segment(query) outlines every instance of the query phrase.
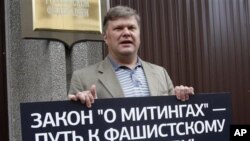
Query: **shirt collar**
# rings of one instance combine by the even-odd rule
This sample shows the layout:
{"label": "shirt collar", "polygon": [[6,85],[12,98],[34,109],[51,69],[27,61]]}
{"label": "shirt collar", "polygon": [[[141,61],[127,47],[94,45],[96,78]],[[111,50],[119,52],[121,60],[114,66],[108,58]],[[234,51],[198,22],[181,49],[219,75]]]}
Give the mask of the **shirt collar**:
{"label": "shirt collar", "polygon": [[[123,66],[115,61],[109,54],[108,57],[108,58],[111,64],[113,69],[116,71],[120,68],[123,67],[124,69],[124,67],[128,68],[125,66]],[[135,68],[140,67],[142,67],[141,59],[138,57],[137,56],[137,60]]]}

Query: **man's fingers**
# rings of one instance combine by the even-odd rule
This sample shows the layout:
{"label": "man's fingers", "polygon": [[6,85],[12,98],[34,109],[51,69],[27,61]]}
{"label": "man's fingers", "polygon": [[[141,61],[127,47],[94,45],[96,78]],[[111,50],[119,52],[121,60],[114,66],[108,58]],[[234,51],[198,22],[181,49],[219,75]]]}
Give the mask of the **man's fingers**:
{"label": "man's fingers", "polygon": [[91,103],[90,96],[91,96],[90,92],[86,94],[85,97],[86,106],[89,108],[91,108],[92,101]]}
{"label": "man's fingers", "polygon": [[93,97],[93,98],[97,98],[96,89],[96,85],[92,85],[90,91]]}
{"label": "man's fingers", "polygon": [[194,90],[193,87],[189,87],[181,85],[182,86],[176,86],[175,89],[175,93],[176,97],[178,100],[185,101],[189,99],[189,95],[190,95],[194,94]]}
{"label": "man's fingers", "polygon": [[76,97],[80,100],[82,104],[85,104],[86,102],[86,92],[78,92],[76,95]]}
{"label": "man's fingers", "polygon": [[193,87],[189,87],[188,92],[189,90],[189,93],[194,95],[194,88]]}
{"label": "man's fingers", "polygon": [[80,100],[82,104],[85,104],[89,109],[94,102],[94,99],[97,98],[96,89],[96,85],[92,85],[90,89],[91,90],[79,92],[74,95],[70,94],[69,93],[68,97],[70,100],[74,100],[75,101]]}
{"label": "man's fingers", "polygon": [[186,99],[185,93],[185,89],[183,87],[180,91],[180,97],[181,101],[185,101]]}
{"label": "man's fingers", "polygon": [[68,97],[70,100],[77,101],[77,99],[76,95],[69,94]]}
{"label": "man's fingers", "polygon": [[189,100],[189,94],[185,94],[185,100],[183,101]]}
{"label": "man's fingers", "polygon": [[182,92],[182,86],[176,86],[175,89],[175,93],[176,97],[178,100],[182,100],[183,99]]}
{"label": "man's fingers", "polygon": [[94,103],[94,99],[95,99],[91,93],[89,96],[90,103]]}
{"label": "man's fingers", "polygon": [[89,109],[91,106],[93,102],[94,104],[94,98],[91,93],[90,91],[82,91],[84,92],[79,92],[75,95],[77,99],[79,99],[80,100],[82,104],[85,104]]}

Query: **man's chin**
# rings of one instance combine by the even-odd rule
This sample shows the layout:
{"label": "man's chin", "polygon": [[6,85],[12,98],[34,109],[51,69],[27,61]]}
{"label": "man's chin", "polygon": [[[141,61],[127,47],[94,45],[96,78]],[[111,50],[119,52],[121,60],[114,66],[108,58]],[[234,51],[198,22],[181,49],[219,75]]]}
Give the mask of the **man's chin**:
{"label": "man's chin", "polygon": [[120,48],[120,54],[125,55],[123,56],[128,56],[136,54],[136,50],[134,46],[130,46],[128,47],[124,47]]}
{"label": "man's chin", "polygon": [[125,57],[134,56],[136,53],[133,51],[127,51],[125,52],[126,51],[120,53],[120,54]]}

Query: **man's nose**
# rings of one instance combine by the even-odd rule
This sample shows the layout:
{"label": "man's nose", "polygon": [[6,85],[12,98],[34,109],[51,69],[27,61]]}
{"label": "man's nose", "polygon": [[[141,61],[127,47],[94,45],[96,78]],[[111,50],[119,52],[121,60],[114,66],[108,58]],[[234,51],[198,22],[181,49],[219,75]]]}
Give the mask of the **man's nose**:
{"label": "man's nose", "polygon": [[130,30],[128,28],[124,28],[123,31],[123,36],[130,36],[131,34]]}

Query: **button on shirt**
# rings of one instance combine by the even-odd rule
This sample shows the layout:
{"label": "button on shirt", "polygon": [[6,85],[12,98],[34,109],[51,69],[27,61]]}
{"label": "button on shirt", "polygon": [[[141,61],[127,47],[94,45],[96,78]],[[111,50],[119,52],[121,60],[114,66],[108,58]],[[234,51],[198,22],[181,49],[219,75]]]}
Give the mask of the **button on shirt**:
{"label": "button on shirt", "polygon": [[148,85],[144,71],[139,58],[136,60],[138,60],[136,65],[134,69],[131,69],[125,66],[120,65],[114,61],[110,56],[109,59],[122,88],[125,97],[140,97],[149,96],[150,94],[149,90]]}

